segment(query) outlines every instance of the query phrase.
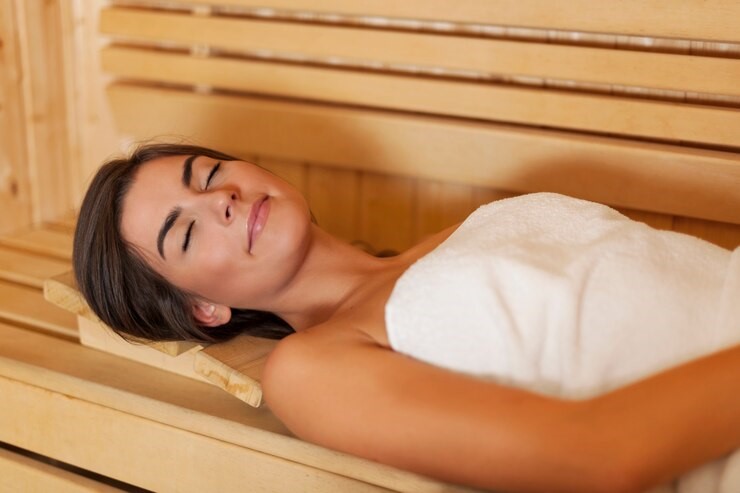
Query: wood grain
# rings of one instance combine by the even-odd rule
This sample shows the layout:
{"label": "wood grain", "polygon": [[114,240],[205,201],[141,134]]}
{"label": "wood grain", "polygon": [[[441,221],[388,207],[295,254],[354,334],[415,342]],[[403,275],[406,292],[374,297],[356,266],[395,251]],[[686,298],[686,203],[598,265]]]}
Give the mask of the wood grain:
{"label": "wood grain", "polygon": [[[241,146],[245,154],[281,155],[291,159],[325,163],[339,167],[516,191],[552,191],[622,207],[740,224],[740,154],[670,145],[476,122],[356,109],[323,106],[294,102],[222,95],[201,95],[165,89],[147,88],[116,84],[109,88],[111,104],[121,129],[129,134],[141,137],[162,132],[164,128],[186,135],[196,135],[213,147]],[[259,120],[263,125],[250,125]]]}

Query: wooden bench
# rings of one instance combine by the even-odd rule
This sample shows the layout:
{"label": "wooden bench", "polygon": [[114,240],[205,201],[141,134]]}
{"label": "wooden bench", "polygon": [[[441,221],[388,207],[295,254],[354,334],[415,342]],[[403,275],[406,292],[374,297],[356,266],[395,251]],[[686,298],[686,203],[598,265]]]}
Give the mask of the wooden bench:
{"label": "wooden bench", "polygon": [[[125,143],[162,136],[217,148],[260,164],[296,185],[306,196],[321,226],[337,236],[381,248],[402,250],[427,235],[462,219],[481,203],[521,193],[548,190],[606,203],[656,227],[689,233],[731,249],[740,245],[740,41],[737,30],[740,5],[732,0],[688,1],[671,9],[634,0],[624,0],[616,9],[608,2],[579,0],[557,5],[541,0],[461,0],[450,2],[303,0],[126,0],[84,8],[86,45],[75,66],[95,67],[98,56],[106,79],[103,84],[96,69],[87,69],[75,80],[91,94],[79,109],[79,135],[89,155],[98,140]],[[139,487],[159,491],[467,491],[295,439],[265,406],[249,407],[228,392],[257,405],[260,362],[270,348],[247,338],[204,348],[170,345],[158,348],[125,346],[107,334],[82,303],[68,274],[71,222],[67,221],[0,237],[0,327],[7,343],[0,345],[0,391],[8,400],[0,411],[0,441]],[[16,451],[0,456],[0,469],[43,485],[55,467],[18,456]],[[41,288],[46,279],[46,296],[70,312],[43,302]],[[72,190],[85,189],[81,179]]]}
{"label": "wooden bench", "polygon": [[[0,448],[0,467],[12,491],[24,484],[37,491],[105,491],[134,486],[156,491],[323,491],[469,491],[297,440],[265,407],[254,408],[205,381],[193,370],[194,354],[204,354],[203,368],[220,368],[223,350],[178,345],[160,346],[160,351],[144,346],[132,346],[108,336],[90,314],[66,283],[69,279],[70,233],[47,227],[0,237],[0,359],[0,392],[4,396],[0,414],[0,441],[52,459],[51,463]],[[105,477],[94,479],[57,467],[59,461]],[[47,278],[47,295],[75,313],[43,301],[42,282]],[[256,390],[234,392],[247,401]],[[80,344],[79,335],[97,349]],[[232,379],[227,387],[233,390],[237,381]],[[108,478],[123,482],[104,483]]]}

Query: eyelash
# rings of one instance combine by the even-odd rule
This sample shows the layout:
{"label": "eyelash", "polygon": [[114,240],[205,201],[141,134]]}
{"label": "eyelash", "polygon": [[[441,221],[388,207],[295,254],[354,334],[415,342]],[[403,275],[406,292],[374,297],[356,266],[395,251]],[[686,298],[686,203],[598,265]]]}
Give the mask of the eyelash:
{"label": "eyelash", "polygon": [[[193,220],[190,224],[186,232],[182,248],[183,252],[187,250],[190,240],[195,221]],[[212,179],[219,170],[222,162],[218,162],[211,170],[209,174],[205,185],[204,190],[207,190],[210,183]]]}
{"label": "eyelash", "polygon": [[191,235],[191,233],[195,222],[193,219],[190,224],[186,232],[186,233],[182,248],[182,249],[184,253],[187,249],[190,241]]}
{"label": "eyelash", "polygon": [[218,162],[212,169],[207,178],[206,184],[205,185],[204,190],[207,190],[209,184],[210,184],[211,180],[216,173],[217,173],[220,168],[222,162]]}

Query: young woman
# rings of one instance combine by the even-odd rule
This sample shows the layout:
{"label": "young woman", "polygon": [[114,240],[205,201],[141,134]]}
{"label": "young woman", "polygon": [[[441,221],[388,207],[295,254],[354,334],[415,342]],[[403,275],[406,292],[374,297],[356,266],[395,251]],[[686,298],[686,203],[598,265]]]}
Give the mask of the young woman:
{"label": "young woman", "polygon": [[[156,340],[224,340],[242,331],[282,340],[266,362],[262,384],[267,405],[297,436],[322,445],[454,483],[510,491],[639,491],[668,481],[701,464],[729,453],[740,445],[740,363],[740,328],[733,320],[724,272],[738,261],[730,252],[682,235],[659,232],[630,221],[605,206],[551,194],[532,194],[482,208],[459,227],[450,227],[395,257],[377,258],[332,237],[315,225],[305,199],[293,187],[261,168],[212,150],[191,146],[156,144],[139,147],[130,157],[109,162],[96,175],[82,205],[74,242],[74,265],[78,286],[96,314],[123,335]],[[664,332],[675,323],[702,324],[691,331],[680,329],[670,339],[705,333],[698,352],[677,344],[673,362],[660,358],[666,347],[649,346],[657,365],[641,367],[625,361],[645,349],[640,340],[621,337],[618,328],[639,333]],[[676,277],[657,282],[650,252],[675,245],[679,251],[702,255],[692,261],[669,254],[666,267],[678,269]],[[613,362],[596,370],[610,378],[589,381],[594,366],[583,359],[608,360],[604,350],[613,347],[630,371]],[[696,303],[677,303],[686,293],[697,296]],[[654,299],[646,302],[639,286],[648,286]],[[565,340],[576,350],[558,352]],[[697,282],[703,287],[698,294],[689,289]],[[620,310],[605,311],[604,301]],[[610,329],[592,337],[602,325]]]}

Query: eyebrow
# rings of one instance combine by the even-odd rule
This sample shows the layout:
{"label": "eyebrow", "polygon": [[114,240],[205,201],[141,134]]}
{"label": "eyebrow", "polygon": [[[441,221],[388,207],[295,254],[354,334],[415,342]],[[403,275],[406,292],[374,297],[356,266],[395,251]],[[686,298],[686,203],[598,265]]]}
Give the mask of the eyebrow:
{"label": "eyebrow", "polygon": [[[175,207],[170,211],[160,229],[157,238],[157,248],[160,255],[165,260],[164,249],[164,241],[167,234],[174,225],[183,210],[179,207]],[[189,189],[192,176],[192,170],[193,162],[198,155],[191,155],[184,160],[183,167],[182,176],[181,180],[184,187]]]}
{"label": "eyebrow", "polygon": [[197,155],[191,155],[185,160],[183,165],[182,182],[185,188],[189,188],[192,175],[192,168],[193,162]]}
{"label": "eyebrow", "polygon": [[164,240],[166,235],[173,226],[176,221],[180,215],[183,210],[179,207],[175,207],[168,215],[159,231],[157,241],[157,248],[160,255],[164,260],[165,257],[163,248]]}

